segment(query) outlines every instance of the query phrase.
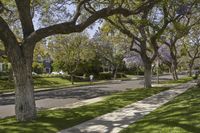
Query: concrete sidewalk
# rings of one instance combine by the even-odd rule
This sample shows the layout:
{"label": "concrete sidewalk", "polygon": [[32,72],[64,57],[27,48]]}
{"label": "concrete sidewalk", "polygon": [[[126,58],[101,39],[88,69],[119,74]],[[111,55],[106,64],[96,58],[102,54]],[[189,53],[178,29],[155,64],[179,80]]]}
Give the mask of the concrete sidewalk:
{"label": "concrete sidewalk", "polygon": [[61,131],[58,133],[117,133],[122,130],[122,129],[127,127],[131,124],[137,121],[154,110],[171,100],[178,95],[183,93],[184,92],[188,89],[195,85],[195,83],[189,82],[173,88],[150,97],[127,106],[111,113],[106,114],[96,118],[83,123],[73,127]]}

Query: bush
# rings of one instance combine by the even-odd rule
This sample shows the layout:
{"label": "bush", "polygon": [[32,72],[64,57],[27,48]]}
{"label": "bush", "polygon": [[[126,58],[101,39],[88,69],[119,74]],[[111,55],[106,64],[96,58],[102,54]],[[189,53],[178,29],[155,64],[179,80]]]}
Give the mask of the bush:
{"label": "bush", "polygon": [[200,87],[200,80],[197,80],[197,86]]}
{"label": "bush", "polygon": [[140,71],[139,70],[138,75],[144,75],[144,71]]}
{"label": "bush", "polygon": [[125,73],[117,73],[116,78],[126,78],[127,77]]}
{"label": "bush", "polygon": [[38,74],[42,74],[43,73],[44,67],[43,63],[33,62],[32,68],[33,66],[33,71],[37,73]]}
{"label": "bush", "polygon": [[130,69],[125,71],[124,70],[125,74],[132,75],[144,75],[144,71],[142,69],[138,68],[134,68]]}
{"label": "bush", "polygon": [[33,78],[49,78],[58,77],[62,77],[62,75],[58,75],[48,74],[36,74],[38,75],[33,75]]}
{"label": "bush", "polygon": [[8,76],[9,74],[9,72],[0,72],[0,76]]}
{"label": "bush", "polygon": [[98,76],[98,79],[103,80],[111,80],[113,76],[112,73],[108,72],[100,72]]}
{"label": "bush", "polygon": [[[75,76],[77,75],[73,76],[74,83],[75,82],[80,82],[89,81],[89,77],[81,76]],[[68,79],[67,80],[71,81],[71,76],[69,75],[62,75],[63,80],[64,79]]]}
{"label": "bush", "polygon": [[0,79],[3,80],[8,80],[9,74],[9,72],[0,72]]}
{"label": "bush", "polygon": [[193,79],[195,80],[198,79],[199,74],[196,73],[194,77],[193,75]]}

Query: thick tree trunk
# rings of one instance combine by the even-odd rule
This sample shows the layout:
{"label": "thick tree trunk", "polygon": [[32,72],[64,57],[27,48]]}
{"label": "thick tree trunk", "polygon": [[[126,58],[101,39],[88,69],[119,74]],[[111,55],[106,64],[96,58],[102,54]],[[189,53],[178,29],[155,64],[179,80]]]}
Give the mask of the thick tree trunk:
{"label": "thick tree trunk", "polygon": [[150,64],[145,64],[145,65],[144,69],[145,67],[144,72],[144,87],[147,88],[151,88],[152,86],[152,82],[151,81],[152,77],[151,64],[149,63]]}
{"label": "thick tree trunk", "polygon": [[32,79],[31,72],[26,70],[26,64],[21,64],[21,67],[18,67],[18,71],[15,71],[14,74],[14,78],[16,87],[15,96],[16,94],[15,101],[15,109],[16,117],[18,121],[23,121],[32,120],[36,118],[36,110],[34,96]]}
{"label": "thick tree trunk", "polygon": [[16,117],[18,121],[27,121],[32,120],[36,118],[36,108],[34,96],[34,90],[32,76],[32,66],[33,54],[33,50],[29,49],[23,50],[23,48],[19,48],[21,49],[15,49],[12,53],[8,55],[12,65],[13,71],[13,76],[15,83],[15,88],[16,86],[15,93],[15,111]]}

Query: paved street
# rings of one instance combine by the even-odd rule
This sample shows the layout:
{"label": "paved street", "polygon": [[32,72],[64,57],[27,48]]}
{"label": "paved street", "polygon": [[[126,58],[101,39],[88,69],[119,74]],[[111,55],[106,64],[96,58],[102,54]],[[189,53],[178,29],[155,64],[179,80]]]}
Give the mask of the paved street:
{"label": "paved street", "polygon": [[[143,87],[143,81],[141,78],[140,80],[124,81],[116,81],[112,83],[106,84],[97,85],[89,86],[78,87],[63,89],[47,91],[39,92],[35,93],[35,96],[37,109],[48,108],[59,107],[78,102],[84,100],[98,97],[105,96],[115,92],[124,91],[131,88],[139,88]],[[1,96],[0,99],[0,118],[3,118],[8,116],[12,116],[15,114],[14,111],[14,96]],[[166,75],[159,78],[162,80],[167,80],[171,79],[171,75]]]}

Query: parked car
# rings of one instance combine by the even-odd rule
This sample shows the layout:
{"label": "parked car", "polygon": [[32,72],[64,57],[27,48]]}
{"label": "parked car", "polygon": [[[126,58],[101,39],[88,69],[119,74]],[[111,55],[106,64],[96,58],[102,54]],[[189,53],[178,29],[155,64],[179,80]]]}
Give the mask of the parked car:
{"label": "parked car", "polygon": [[58,72],[53,72],[50,74],[57,75],[64,75],[64,72],[62,70]]}
{"label": "parked car", "polygon": [[32,75],[37,75],[37,73],[33,72],[32,71]]}
{"label": "parked car", "polygon": [[59,72],[53,72],[50,74],[55,75],[59,75]]}

